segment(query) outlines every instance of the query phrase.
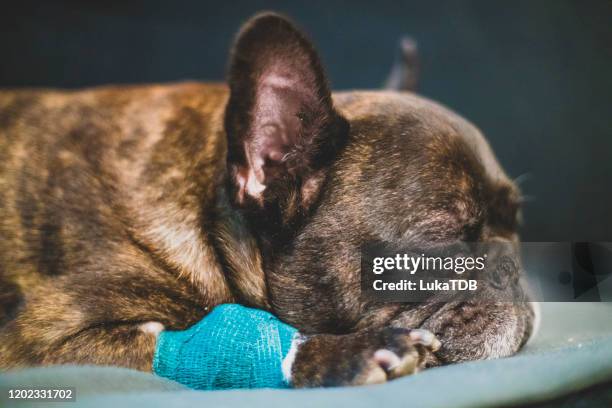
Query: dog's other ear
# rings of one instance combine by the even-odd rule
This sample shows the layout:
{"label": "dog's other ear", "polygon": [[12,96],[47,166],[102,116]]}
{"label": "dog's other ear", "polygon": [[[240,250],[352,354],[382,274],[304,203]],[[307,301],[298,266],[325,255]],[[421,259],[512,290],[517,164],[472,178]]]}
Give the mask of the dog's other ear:
{"label": "dog's other ear", "polygon": [[325,75],[316,51],[304,35],[285,17],[271,13],[264,13],[256,16],[247,22],[238,34],[231,56],[228,79],[231,93],[226,110],[225,126],[228,137],[228,168],[234,182],[236,202],[243,204],[249,197],[262,205],[271,186],[281,183],[293,183],[302,192],[311,189],[313,181],[336,152],[348,127],[347,123],[333,108],[331,95]]}

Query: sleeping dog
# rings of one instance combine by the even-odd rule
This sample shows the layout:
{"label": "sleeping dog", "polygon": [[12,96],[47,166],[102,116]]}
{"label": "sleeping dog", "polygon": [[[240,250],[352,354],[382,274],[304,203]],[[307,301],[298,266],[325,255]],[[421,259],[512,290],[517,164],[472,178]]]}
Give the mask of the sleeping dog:
{"label": "sleeping dog", "polygon": [[484,137],[473,125],[446,108],[407,91],[362,91],[331,93],[320,59],[309,40],[287,18],[269,12],[255,16],[239,31],[230,57],[228,85],[196,83],[141,86],[110,86],[76,91],[18,90],[0,93],[0,368],[68,363],[115,365],[150,371],[158,332],[164,329],[181,330],[193,325],[218,304],[232,302],[269,310],[304,334],[287,363],[295,386],[345,385],[380,382],[440,364],[513,355],[522,346],[531,332],[534,313],[527,303],[482,303],[471,301],[406,303],[372,302],[360,296],[360,248],[374,241],[400,246],[418,239],[429,242],[516,242],[520,192],[499,165]]}

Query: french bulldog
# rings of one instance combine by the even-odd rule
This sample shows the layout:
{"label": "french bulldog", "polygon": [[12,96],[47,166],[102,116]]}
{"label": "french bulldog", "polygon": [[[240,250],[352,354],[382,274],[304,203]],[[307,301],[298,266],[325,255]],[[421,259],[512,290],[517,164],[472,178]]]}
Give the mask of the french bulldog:
{"label": "french bulldog", "polygon": [[[472,124],[443,106],[409,92],[388,90],[331,93],[320,59],[310,41],[288,18],[272,13],[262,13],[249,20],[238,33],[230,56],[228,84],[195,83],[137,86],[109,86],[73,91],[44,89],[0,91],[0,368],[66,363],[114,365],[150,371],[158,333],[162,330],[182,330],[194,324],[218,304],[233,302],[268,310],[301,332],[283,366],[295,387],[330,386],[378,383],[436,365],[513,355],[526,342],[533,328],[534,312],[526,302],[479,303],[474,301],[405,303],[372,302],[360,296],[360,247],[373,241],[399,245],[419,239],[430,242],[516,242],[521,192],[505,174],[481,133]],[[395,73],[395,87],[413,84],[414,70],[406,81]]]}

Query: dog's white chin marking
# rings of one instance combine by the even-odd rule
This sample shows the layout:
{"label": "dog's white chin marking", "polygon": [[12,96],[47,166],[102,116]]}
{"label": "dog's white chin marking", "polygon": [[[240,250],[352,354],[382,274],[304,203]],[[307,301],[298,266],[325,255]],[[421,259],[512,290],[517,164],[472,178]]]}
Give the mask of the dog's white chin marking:
{"label": "dog's white chin marking", "polygon": [[152,334],[157,338],[161,332],[165,328],[163,324],[159,323],[160,322],[150,321],[152,322],[148,322],[141,324],[138,326],[139,330],[146,334]]}
{"label": "dog's white chin marking", "polygon": [[283,360],[281,366],[284,380],[290,384],[292,379],[291,377],[292,367],[295,360],[299,345],[305,341],[305,337],[296,334],[293,338],[289,351],[287,355]]}

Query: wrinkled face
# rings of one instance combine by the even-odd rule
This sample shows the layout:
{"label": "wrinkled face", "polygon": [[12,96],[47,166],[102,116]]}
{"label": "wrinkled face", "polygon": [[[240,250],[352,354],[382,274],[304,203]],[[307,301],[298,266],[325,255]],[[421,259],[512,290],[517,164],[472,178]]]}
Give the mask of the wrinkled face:
{"label": "wrinkled face", "polygon": [[312,316],[313,324],[320,325],[321,317],[328,310],[340,311],[337,315],[331,314],[326,326],[318,329],[343,331],[370,314],[375,319],[384,319],[397,312],[392,308],[388,310],[389,316],[360,299],[360,251],[365,244],[382,243],[398,248],[406,248],[424,243],[516,241],[519,204],[519,191],[504,174],[478,130],[457,115],[433,103],[412,95],[378,92],[340,94],[335,99],[340,111],[350,120],[350,134],[348,143],[331,170],[318,207],[296,238],[290,251],[280,259],[276,267],[279,275],[300,278],[290,286],[301,290],[309,300],[298,312],[294,300],[301,297],[287,290],[287,278],[279,279],[277,288],[272,284],[273,299],[279,310],[290,310],[298,316]]}
{"label": "wrinkled face", "polygon": [[363,233],[374,239],[400,244],[416,241],[432,242],[461,240],[473,242],[497,239],[515,240],[520,197],[517,187],[510,182],[493,155],[486,141],[475,127],[454,113],[434,103],[413,95],[378,92],[341,94],[336,98],[338,106],[351,123],[349,143],[334,167],[332,189],[325,203],[325,210],[337,214],[342,213],[345,225],[363,226]]}
{"label": "wrinkled face", "polygon": [[226,111],[226,128],[229,139],[228,169],[233,178],[230,190],[236,205],[244,210],[262,244],[272,306],[280,317],[306,331],[344,332],[376,319],[388,319],[398,312],[398,306],[374,305],[360,298],[360,253],[362,246],[371,243],[384,243],[403,248],[416,242],[438,242],[516,240],[519,191],[506,177],[479,131],[454,113],[434,103],[407,93],[383,92],[349,92],[331,96],[316,53],[308,41],[287,20],[275,15],[263,15],[249,22],[238,36],[230,69],[231,98]]}

